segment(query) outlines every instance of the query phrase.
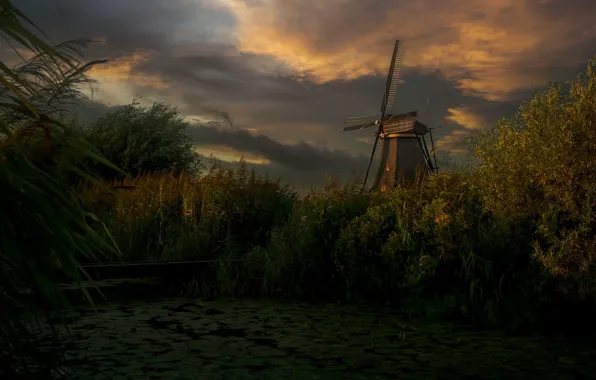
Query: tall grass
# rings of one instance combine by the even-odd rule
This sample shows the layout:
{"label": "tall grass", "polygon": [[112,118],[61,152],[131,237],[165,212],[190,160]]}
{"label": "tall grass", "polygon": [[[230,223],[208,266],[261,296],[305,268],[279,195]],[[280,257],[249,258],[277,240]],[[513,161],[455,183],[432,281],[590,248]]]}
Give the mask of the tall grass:
{"label": "tall grass", "polygon": [[0,378],[16,378],[35,375],[27,370],[34,368],[43,379],[52,375],[52,367],[44,368],[44,356],[30,340],[32,327],[23,317],[26,311],[33,312],[35,308],[24,295],[24,291],[31,291],[52,308],[58,309],[67,305],[58,287],[56,274],[59,270],[80,284],[82,276],[77,267],[77,256],[95,259],[104,252],[115,251],[116,247],[105,240],[88,222],[96,218],[81,206],[79,194],[69,183],[75,177],[99,184],[99,180],[80,162],[87,160],[110,165],[101,157],[74,131],[57,121],[64,105],[83,95],[76,87],[86,82],[85,73],[92,63],[84,64],[75,58],[88,41],[75,41],[52,47],[43,40],[43,35],[30,32],[36,27],[7,0],[1,0],[0,5],[0,33],[5,40],[30,51],[34,56],[11,69],[0,62],[0,191],[0,228],[2,235],[0,250]]}
{"label": "tall grass", "polygon": [[214,259],[233,252],[248,252],[255,246],[263,245],[267,242],[271,229],[285,222],[297,195],[287,187],[262,177],[253,170],[249,171],[243,166],[235,172],[215,164],[209,172],[200,177],[182,174],[144,174],[131,179],[113,182],[112,187],[119,189],[115,194],[107,193],[97,186],[85,188],[83,192],[87,193],[87,202],[103,212],[102,217],[107,223],[126,260]]}

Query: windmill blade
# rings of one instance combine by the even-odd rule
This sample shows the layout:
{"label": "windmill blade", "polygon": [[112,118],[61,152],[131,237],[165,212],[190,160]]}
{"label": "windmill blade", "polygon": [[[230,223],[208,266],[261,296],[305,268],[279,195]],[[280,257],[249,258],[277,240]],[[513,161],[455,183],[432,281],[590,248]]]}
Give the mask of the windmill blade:
{"label": "windmill blade", "polygon": [[347,126],[342,130],[346,131],[350,131],[362,129],[371,127],[376,125],[376,123],[374,122],[369,122],[367,123],[350,126]]}
{"label": "windmill blade", "polygon": [[350,117],[346,118],[345,123],[346,125],[350,124],[354,124],[363,123],[370,121],[375,120],[379,117],[375,115],[370,115],[368,116],[362,116]]}
{"label": "windmill blade", "polygon": [[379,139],[382,131],[382,126],[379,126],[376,136],[369,162],[365,176],[362,189],[361,188],[361,192],[363,192],[366,186],[369,173],[372,163],[378,142]]}
{"label": "windmill blade", "polygon": [[368,119],[372,119],[377,118],[377,115],[367,115],[365,116],[357,116],[347,117],[346,120],[357,120]]}
{"label": "windmill blade", "polygon": [[382,115],[385,115],[387,109],[391,109],[394,103],[396,95],[397,90],[397,86],[399,82],[400,76],[402,55],[403,51],[402,46],[400,40],[396,40],[386,83],[386,88],[382,103],[381,110]]}

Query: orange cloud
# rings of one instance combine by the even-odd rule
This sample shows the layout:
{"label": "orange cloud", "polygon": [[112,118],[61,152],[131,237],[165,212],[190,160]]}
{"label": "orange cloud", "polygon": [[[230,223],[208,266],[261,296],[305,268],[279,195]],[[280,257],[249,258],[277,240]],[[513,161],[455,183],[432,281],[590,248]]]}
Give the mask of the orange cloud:
{"label": "orange cloud", "polygon": [[448,108],[449,115],[445,117],[446,120],[455,123],[464,128],[465,129],[456,129],[451,132],[451,134],[441,137],[437,143],[436,149],[439,151],[447,152],[454,155],[461,155],[469,151],[465,148],[468,143],[467,141],[474,133],[478,132],[486,127],[489,123],[484,118],[476,113],[469,106],[461,106],[454,108]]}
{"label": "orange cloud", "polygon": [[464,106],[454,108],[448,108],[448,112],[449,114],[446,118],[446,120],[453,122],[469,130],[479,130],[486,126],[487,124],[486,120],[482,117],[473,112],[470,107]]}
{"label": "orange cloud", "polygon": [[92,86],[83,88],[82,91],[94,101],[99,101],[109,105],[129,104],[135,97],[140,104],[146,106],[151,104],[151,101],[144,99],[138,99],[139,93],[135,86],[143,86],[158,89],[163,89],[167,88],[169,84],[159,77],[145,74],[135,71],[135,67],[147,61],[152,57],[152,53],[139,51],[129,56],[116,59],[103,64],[94,66],[88,73],[89,77],[97,81],[100,86]]}
{"label": "orange cloud", "polygon": [[151,58],[151,53],[147,52],[136,52],[131,56],[117,59],[101,65],[94,66],[89,72],[90,77],[102,83],[133,83],[137,85],[152,87],[158,89],[163,88],[167,88],[168,84],[158,77],[138,73],[134,71],[135,66],[147,61]]}
{"label": "orange cloud", "polygon": [[[351,80],[362,76],[386,73],[393,37],[404,40],[404,67],[426,70],[438,70],[465,92],[491,100],[503,100],[514,90],[533,88],[548,79],[540,69],[547,63],[559,68],[573,67],[587,58],[581,48],[572,54],[565,50],[571,44],[596,38],[596,29],[592,20],[593,13],[567,7],[562,1],[504,0],[422,0],[407,2],[395,2],[372,0],[370,4],[356,0],[332,0],[321,2],[307,2],[303,0],[264,0],[247,2],[242,0],[219,0],[237,19],[237,48],[242,52],[272,56],[282,62],[290,69],[314,82],[322,83],[334,80]],[[563,12],[557,12],[555,7],[560,5]],[[565,51],[565,60],[559,56]]]}
{"label": "orange cloud", "polygon": [[215,146],[205,145],[206,146],[201,146],[196,150],[201,154],[208,157],[212,156],[220,160],[233,163],[241,160],[243,158],[246,163],[253,164],[268,164],[271,162],[263,157],[247,152],[241,152],[235,149],[219,145]]}

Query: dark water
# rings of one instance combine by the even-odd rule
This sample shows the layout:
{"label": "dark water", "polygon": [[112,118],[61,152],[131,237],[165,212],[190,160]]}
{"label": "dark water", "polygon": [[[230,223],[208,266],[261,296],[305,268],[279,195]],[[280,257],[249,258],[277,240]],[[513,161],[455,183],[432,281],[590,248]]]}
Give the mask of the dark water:
{"label": "dark water", "polygon": [[347,379],[569,379],[592,378],[596,371],[596,353],[593,346],[588,351],[559,338],[509,337],[497,332],[480,332],[439,324],[407,322],[397,315],[382,310],[342,305],[312,305],[255,300],[240,300],[224,299],[208,302],[179,298],[99,307],[99,311],[81,310],[75,313],[68,342],[67,366],[75,379]]}

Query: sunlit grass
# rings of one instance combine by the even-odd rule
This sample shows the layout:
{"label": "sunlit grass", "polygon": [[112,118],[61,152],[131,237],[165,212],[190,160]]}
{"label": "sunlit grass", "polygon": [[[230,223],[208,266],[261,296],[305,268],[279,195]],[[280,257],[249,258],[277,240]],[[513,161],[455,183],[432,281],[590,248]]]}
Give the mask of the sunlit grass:
{"label": "sunlit grass", "polygon": [[135,178],[112,182],[113,192],[107,192],[97,186],[82,186],[86,201],[90,206],[103,211],[102,215],[127,260],[213,259],[232,250],[248,251],[256,245],[264,245],[271,229],[285,222],[297,197],[293,191],[277,182],[262,177],[255,172],[242,169],[235,171],[216,166],[199,178],[194,176],[146,173]]}

